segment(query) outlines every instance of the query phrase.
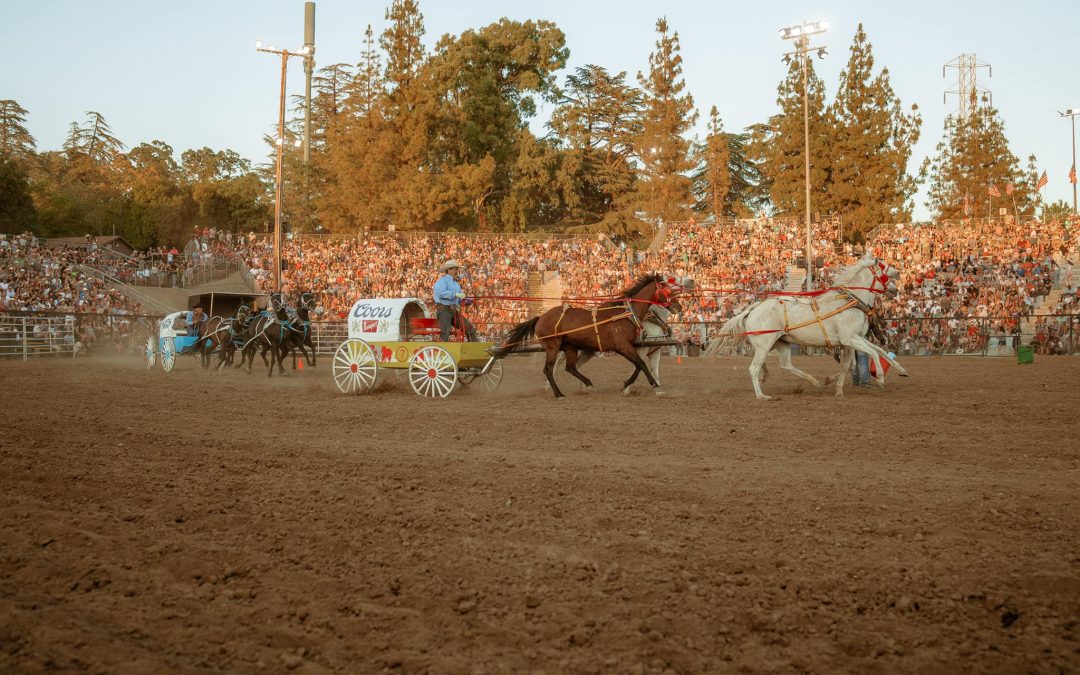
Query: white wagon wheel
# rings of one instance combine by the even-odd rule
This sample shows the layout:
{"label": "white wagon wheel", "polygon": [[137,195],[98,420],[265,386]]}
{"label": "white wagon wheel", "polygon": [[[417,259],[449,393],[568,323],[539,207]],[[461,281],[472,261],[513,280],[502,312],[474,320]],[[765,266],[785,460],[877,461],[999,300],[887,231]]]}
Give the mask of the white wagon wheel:
{"label": "white wagon wheel", "polygon": [[487,372],[483,374],[475,373],[462,373],[459,378],[463,385],[470,385],[475,382],[477,383],[481,393],[487,394],[496,390],[500,384],[503,376],[503,365],[501,360],[494,360]]}
{"label": "white wagon wheel", "polygon": [[161,346],[160,360],[162,369],[166,372],[171,372],[175,365],[175,361],[176,353],[174,340],[170,336],[163,339]]}
{"label": "white wagon wheel", "polygon": [[456,362],[448,351],[441,347],[433,345],[419,349],[410,359],[408,372],[410,385],[417,395],[432,397],[446,397],[453,391],[458,379],[458,371]]}
{"label": "white wagon wheel", "polygon": [[155,367],[157,358],[156,352],[157,346],[157,338],[150,336],[146,338],[145,347],[145,351],[144,356],[147,369],[152,369]]}
{"label": "white wagon wheel", "polygon": [[351,394],[362,393],[370,390],[376,381],[378,368],[375,353],[371,346],[364,341],[356,339],[349,339],[340,345],[334,355],[332,372],[336,386],[342,393]]}

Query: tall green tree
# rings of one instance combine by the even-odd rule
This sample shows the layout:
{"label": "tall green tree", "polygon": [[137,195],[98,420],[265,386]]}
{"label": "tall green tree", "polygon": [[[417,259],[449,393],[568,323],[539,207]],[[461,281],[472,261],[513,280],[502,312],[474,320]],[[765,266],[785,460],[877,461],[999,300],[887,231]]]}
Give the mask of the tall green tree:
{"label": "tall green tree", "polygon": [[[940,219],[954,219],[974,216],[985,217],[990,211],[992,198],[988,191],[992,184],[1004,196],[1005,186],[1010,182],[1017,182],[1020,177],[1018,159],[1010,150],[1003,123],[997,110],[984,101],[967,117],[950,116],[946,118],[944,136],[937,146],[935,154],[924,162],[924,170],[929,174],[929,196],[926,206]],[[1004,198],[996,198],[994,202],[998,207],[1010,207]]]}
{"label": "tall green tree", "polygon": [[[761,171],[763,188],[767,190],[772,210],[779,215],[797,215],[805,212],[804,180],[804,136],[803,71],[798,59],[788,59],[789,68],[785,78],[778,87],[777,103],[781,111],[764,123],[750,127],[750,155]],[[812,199],[811,210],[820,211],[819,201],[826,192],[830,173],[829,141],[831,130],[825,111],[825,85],[815,72],[812,59],[807,58],[807,94],[809,119]]]}
{"label": "tall green tree", "polygon": [[563,151],[556,175],[556,185],[565,211],[564,222],[575,229],[625,234],[639,230],[634,196],[637,173],[633,151],[641,133],[642,91],[626,83],[627,72],[612,74],[600,66],[591,64],[579,68],[567,76],[557,105],[548,124]]}
{"label": "tall green tree", "polygon": [[14,157],[0,156],[0,233],[16,234],[37,229],[37,213],[30,190],[29,176],[19,161]]}
{"label": "tall green tree", "polygon": [[692,96],[685,92],[680,41],[678,33],[670,31],[667,21],[663,17],[656,22],[657,41],[649,59],[649,71],[647,75],[639,73],[638,80],[644,94],[641,133],[635,148],[642,168],[642,180],[638,187],[639,206],[650,222],[681,220],[688,215],[691,202],[691,180],[687,174],[692,168],[686,135],[697,119]]}
{"label": "tall green tree", "polygon": [[883,223],[905,222],[911,218],[911,199],[917,188],[917,180],[907,171],[914,144],[918,141],[922,122],[916,105],[906,111],[891,86],[888,68],[876,73],[872,47],[860,23],[851,45],[849,61],[841,74],[836,97],[828,111],[827,120],[831,136],[829,146],[830,172],[825,192],[816,208],[820,211],[842,214],[847,224],[845,230],[859,235]]}
{"label": "tall green tree", "polygon": [[695,202],[694,210],[718,220],[730,215],[728,196],[732,191],[731,153],[728,135],[723,130],[723,124],[716,107],[710,109],[706,138],[695,154],[698,165],[692,176]]}
{"label": "tall green tree", "polygon": [[36,143],[26,126],[28,111],[20,106],[15,100],[0,100],[0,159],[18,159],[23,160],[31,158],[36,150]]}

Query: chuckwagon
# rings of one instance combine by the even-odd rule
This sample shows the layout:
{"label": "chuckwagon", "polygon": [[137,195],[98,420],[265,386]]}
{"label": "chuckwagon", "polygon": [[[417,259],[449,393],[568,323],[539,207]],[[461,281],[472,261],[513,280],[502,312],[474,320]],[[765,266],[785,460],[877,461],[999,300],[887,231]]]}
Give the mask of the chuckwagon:
{"label": "chuckwagon", "polygon": [[375,384],[380,371],[384,369],[396,370],[407,376],[409,384],[416,394],[428,397],[445,397],[451,394],[459,383],[466,386],[475,384],[483,393],[494,391],[502,381],[503,369],[501,361],[491,354],[493,342],[466,342],[463,334],[455,329],[449,341],[439,341],[440,333],[436,318],[428,310],[424,302],[416,298],[359,299],[352,307],[348,317],[348,339],[335,350],[332,369],[335,384],[342,393],[355,394],[369,391]]}
{"label": "chuckwagon", "polygon": [[184,311],[169,313],[160,321],[158,333],[156,337],[152,335],[147,337],[144,356],[147,369],[153,369],[158,362],[166,373],[173,370],[177,355],[190,351],[198,340],[198,335],[188,335],[187,318],[190,312]]}

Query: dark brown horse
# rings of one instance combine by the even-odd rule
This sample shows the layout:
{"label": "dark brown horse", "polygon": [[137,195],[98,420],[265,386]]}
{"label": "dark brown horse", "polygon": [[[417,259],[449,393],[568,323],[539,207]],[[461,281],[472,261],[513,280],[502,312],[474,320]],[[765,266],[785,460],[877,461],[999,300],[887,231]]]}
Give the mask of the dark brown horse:
{"label": "dark brown horse", "polygon": [[544,373],[557,399],[563,396],[554,379],[553,370],[560,351],[565,354],[566,372],[578,379],[588,388],[593,383],[577,370],[578,354],[583,351],[595,352],[614,351],[634,364],[636,370],[624,384],[624,389],[632,385],[639,373],[643,372],[656,393],[660,394],[659,385],[643,359],[638,355],[635,342],[641,330],[642,319],[653,305],[669,306],[680,287],[674,280],[655,274],[644,277],[617,297],[592,309],[577,308],[566,305],[549,310],[539,317],[518,325],[509,332],[501,345],[491,352],[498,357],[503,357],[522,347],[534,335],[546,353]]}

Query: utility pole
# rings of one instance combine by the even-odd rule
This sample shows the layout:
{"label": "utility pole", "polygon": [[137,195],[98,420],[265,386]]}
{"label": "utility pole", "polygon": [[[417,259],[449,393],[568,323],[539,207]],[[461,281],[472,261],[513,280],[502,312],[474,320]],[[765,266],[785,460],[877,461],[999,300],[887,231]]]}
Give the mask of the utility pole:
{"label": "utility pole", "polygon": [[1075,122],[1076,116],[1080,114],[1080,108],[1074,108],[1058,113],[1063,117],[1067,117],[1071,119],[1072,133],[1072,164],[1069,179],[1072,184],[1074,208],[1074,216],[1080,214],[1077,209],[1077,185],[1076,162],[1076,145]]}
{"label": "utility pole", "polygon": [[988,69],[988,75],[992,78],[992,66],[978,60],[975,54],[964,53],[943,65],[942,71],[945,78],[947,68],[957,68],[957,81],[952,89],[946,90],[943,95],[943,103],[947,102],[948,95],[955,95],[959,97],[957,114],[960,119],[966,119],[974,113],[979,99],[988,100],[992,105],[992,94],[989,89],[978,86],[977,81],[978,70],[984,68]]}
{"label": "utility pole", "polygon": [[[779,30],[782,39],[794,41],[795,50],[785,54],[785,61],[789,61],[791,57],[799,58],[801,64],[803,84],[804,142],[806,248],[805,252],[806,272],[806,290],[813,290],[813,256],[811,212],[810,165],[808,100],[808,64],[811,36],[825,33],[830,25],[825,21],[810,23],[805,22],[801,24]],[[819,58],[824,58],[825,48],[820,46],[817,51]]]}
{"label": "utility pole", "polygon": [[305,3],[304,46],[306,53],[304,64],[306,77],[305,94],[305,120],[303,146],[303,159],[305,166],[310,164],[310,146],[312,101],[311,94],[315,46],[315,2],[309,1]]}
{"label": "utility pole", "polygon": [[285,140],[285,122],[286,82],[288,58],[295,56],[307,58],[307,46],[296,52],[292,52],[263,46],[261,41],[256,41],[256,51],[281,55],[281,66],[278,135],[276,142],[275,210],[274,241],[274,291],[281,292],[281,226],[283,171],[283,152]]}

